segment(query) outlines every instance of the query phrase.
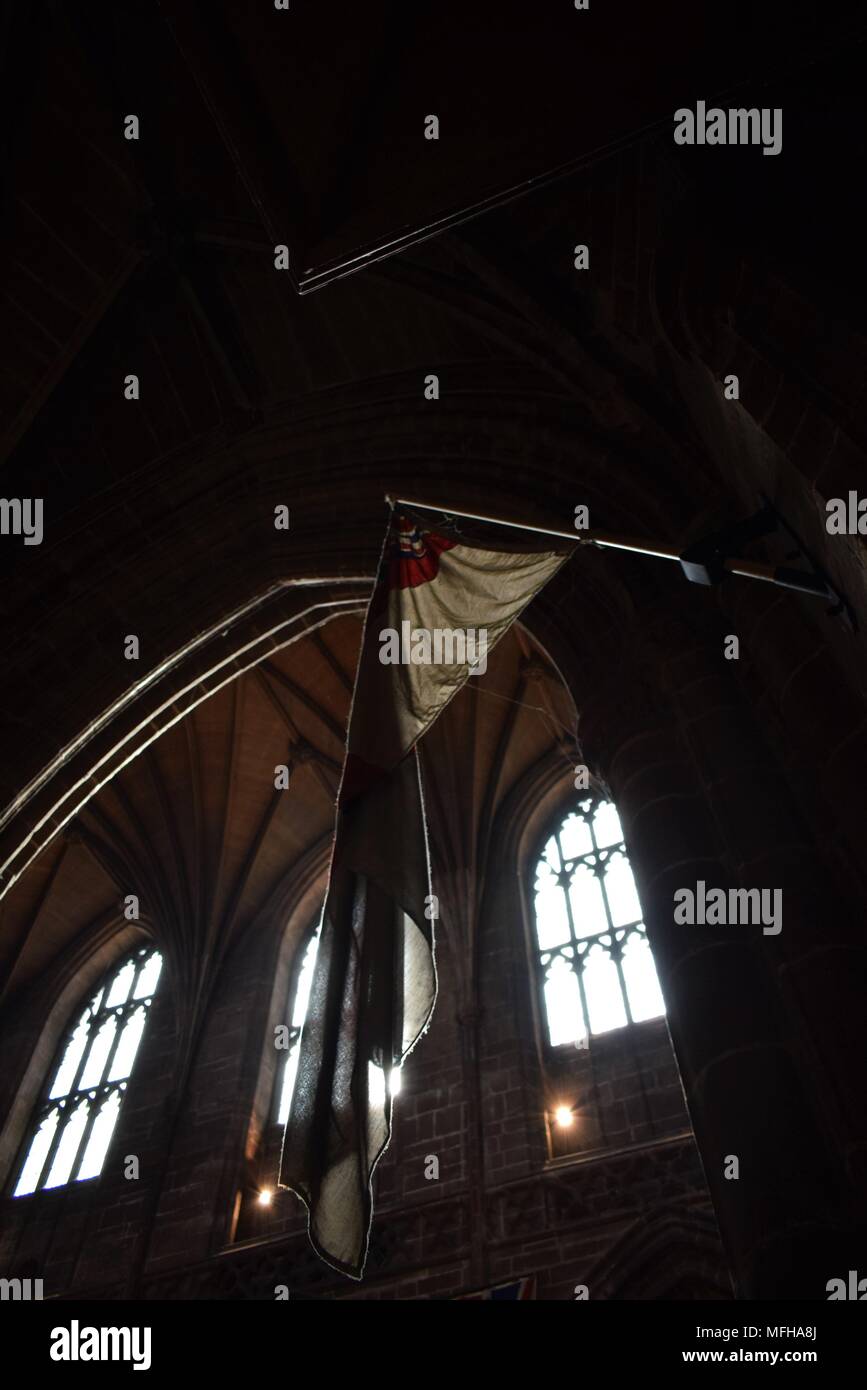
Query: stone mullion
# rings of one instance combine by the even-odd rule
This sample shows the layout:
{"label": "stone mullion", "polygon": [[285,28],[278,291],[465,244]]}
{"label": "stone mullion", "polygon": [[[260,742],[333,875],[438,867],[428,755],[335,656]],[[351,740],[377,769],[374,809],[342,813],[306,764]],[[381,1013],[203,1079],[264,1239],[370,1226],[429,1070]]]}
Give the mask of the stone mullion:
{"label": "stone mullion", "polygon": [[[569,890],[576,866],[581,860],[574,860],[569,874],[569,887],[561,886],[565,901],[573,955],[573,968],[578,984],[584,1023],[589,1044],[591,1029],[590,1018],[583,981],[583,957],[579,952],[579,939],[576,933]],[[566,873],[566,861],[563,855],[558,830],[555,837],[562,870]],[[547,1005],[545,1005],[544,1013],[547,1021]]]}
{"label": "stone mullion", "polygon": [[[608,926],[608,933],[611,939],[611,949],[609,953],[617,971],[618,979],[621,990],[628,1026],[633,1025],[633,1019],[621,963],[621,956],[620,945],[617,941],[604,881],[604,870],[614,850],[610,849],[603,863],[600,859],[600,852],[597,846],[596,852],[599,883]],[[591,826],[591,834],[595,843],[595,834]]]}

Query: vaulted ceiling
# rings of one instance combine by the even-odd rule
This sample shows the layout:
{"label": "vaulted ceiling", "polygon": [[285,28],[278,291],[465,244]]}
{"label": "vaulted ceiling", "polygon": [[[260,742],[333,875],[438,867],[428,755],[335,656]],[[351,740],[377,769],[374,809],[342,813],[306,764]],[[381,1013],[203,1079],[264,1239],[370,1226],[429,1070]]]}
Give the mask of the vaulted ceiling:
{"label": "vaulted ceiling", "polygon": [[[6,1000],[17,1001],[65,976],[76,961],[121,924],[124,899],[135,893],[142,920],[171,959],[176,990],[190,1004],[208,995],[230,950],[244,933],[260,929],[279,934],[303,888],[314,882],[323,890],[361,624],[358,612],[346,612],[275,651],[197,700],[182,718],[172,717],[159,737],[139,738],[140,747],[96,792],[79,783],[75,799],[78,811],[34,858],[0,904],[0,960]],[[452,944],[458,975],[469,971],[473,939],[467,929],[467,904],[478,905],[492,826],[501,803],[531,769],[554,759],[564,784],[576,757],[575,709],[556,668],[522,628],[516,627],[492,655],[488,673],[473,680],[449,708],[427,750],[432,779],[430,813],[437,857],[438,888],[455,906]],[[288,768],[288,787],[274,787],[278,767]]]}

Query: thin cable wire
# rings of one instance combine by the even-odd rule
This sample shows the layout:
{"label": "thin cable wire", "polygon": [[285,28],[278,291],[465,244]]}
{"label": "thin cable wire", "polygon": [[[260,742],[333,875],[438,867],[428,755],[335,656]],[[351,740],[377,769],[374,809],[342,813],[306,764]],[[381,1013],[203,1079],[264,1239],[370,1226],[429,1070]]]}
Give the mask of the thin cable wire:
{"label": "thin cable wire", "polygon": [[556,738],[560,732],[574,742],[576,747],[580,752],[580,747],[575,730],[557,720],[551,712],[543,707],[534,705],[484,688],[480,686],[475,686],[477,693],[511,703],[527,710],[541,714],[544,720],[548,721],[549,727]]}

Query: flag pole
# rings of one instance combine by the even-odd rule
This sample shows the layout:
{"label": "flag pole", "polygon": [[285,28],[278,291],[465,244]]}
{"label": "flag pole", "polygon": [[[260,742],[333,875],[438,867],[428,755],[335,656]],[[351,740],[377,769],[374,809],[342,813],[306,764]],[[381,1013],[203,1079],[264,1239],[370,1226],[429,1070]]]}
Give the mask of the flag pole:
{"label": "flag pole", "polygon": [[818,596],[839,603],[841,598],[821,574],[812,574],[767,562],[722,555],[715,550],[694,559],[691,553],[701,547],[691,547],[686,551],[598,530],[588,530],[578,533],[538,526],[505,518],[459,510],[395,496],[387,493],[384,500],[392,507],[404,507],[433,512],[446,517],[458,517],[571,541],[577,545],[589,545],[604,549],[615,549],[680,563],[687,578],[693,582],[708,584],[718,582],[724,572],[771,583],[778,586]]}

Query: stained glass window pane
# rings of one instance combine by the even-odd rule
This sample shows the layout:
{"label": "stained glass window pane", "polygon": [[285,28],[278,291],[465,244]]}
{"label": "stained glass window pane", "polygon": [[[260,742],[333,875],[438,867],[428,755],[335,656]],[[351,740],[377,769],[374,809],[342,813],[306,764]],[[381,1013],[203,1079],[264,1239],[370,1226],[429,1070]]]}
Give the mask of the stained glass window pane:
{"label": "stained glass window pane", "polygon": [[156,952],[150,956],[141,972],[139,979],[135,987],[132,997],[137,1000],[152,996],[156,990],[162,967],[162,956]]}
{"label": "stained glass window pane", "polygon": [[130,1074],[146,1022],[146,1010],[141,1006],[126,1020],[107,1078],[109,1082],[127,1078]]}
{"label": "stained glass window pane", "polygon": [[575,867],[569,892],[575,930],[578,937],[586,937],[607,929],[608,923],[603,900],[600,882],[592,868],[585,864],[580,864]]}
{"label": "stained glass window pane", "polygon": [[570,938],[570,930],[565,896],[556,879],[543,861],[539,866],[535,899],[535,908],[537,935],[539,947],[544,950],[568,942]]}
{"label": "stained glass window pane", "polygon": [[297,984],[292,1017],[292,1027],[301,1027],[306,1017],[314,971],[315,962],[318,951],[318,932],[311,940],[306,949]]}
{"label": "stained glass window pane", "polygon": [[592,1034],[599,1034],[624,1026],[628,1021],[622,992],[616,966],[608,951],[601,946],[592,946],[585,960],[583,979]]}
{"label": "stained glass window pane", "polygon": [[591,852],[593,847],[589,823],[585,818],[573,812],[565,820],[560,831],[560,842],[564,857],[569,860]]}
{"label": "stained glass window pane", "polygon": [[557,957],[549,969],[544,987],[549,1033],[552,1046],[573,1042],[584,1034],[578,981],[573,969],[562,957]]}
{"label": "stained glass window pane", "polygon": [[76,1108],[70,1116],[63,1130],[57,1150],[44,1186],[50,1188],[65,1184],[69,1178],[85,1128],[90,1108],[90,1102],[84,1099]]}
{"label": "stained glass window pane", "polygon": [[610,801],[600,801],[596,807],[593,819],[593,828],[598,848],[602,848],[623,842],[623,833],[619,817],[615,807]]}
{"label": "stained glass window pane", "polygon": [[555,873],[559,872],[562,867],[560,856],[555,837],[552,836],[547,842],[542,854],[542,859]]}
{"label": "stained glass window pane", "polygon": [[387,1093],[392,1099],[400,1092],[401,1076],[400,1069],[395,1067],[391,1072],[388,1084],[386,1082],[384,1069],[372,1062],[368,1063],[368,1091],[369,1101],[373,1104],[380,1105],[384,1103]]}
{"label": "stained glass window pane", "polygon": [[117,1029],[117,1017],[111,1014],[101,1026],[94,1041],[91,1046],[79,1084],[78,1089],[85,1090],[99,1084],[102,1079],[104,1069]]}
{"label": "stained glass window pane", "polygon": [[614,926],[624,926],[641,920],[642,912],[631,868],[624,852],[618,852],[613,855],[606,865],[604,877],[604,884],[612,919]]}
{"label": "stained glass window pane", "polygon": [[632,1016],[635,1021],[641,1021],[664,1014],[665,1006],[649,944],[643,933],[632,933],[624,948],[622,966]]}
{"label": "stained glass window pane", "polygon": [[61,1065],[49,1092],[49,1098],[63,1097],[68,1094],[74,1082],[88,1039],[91,1014],[89,1008],[82,1016],[78,1025],[68,1042]]}
{"label": "stained glass window pane", "polygon": [[289,1052],[284,1068],[278,1112],[278,1122],[284,1126],[287,1122],[290,1110],[299,1057],[299,1046],[297,1042]]}
{"label": "stained glass window pane", "polygon": [[76,1176],[78,1180],[83,1180],[100,1174],[119,1113],[121,1097],[120,1091],[113,1091],[101,1106],[85,1149],[82,1161]]}
{"label": "stained glass window pane", "polygon": [[319,928],[307,940],[291,986],[287,1008],[289,1019],[289,1049],[278,1075],[275,1088],[276,1108],[276,1122],[284,1126],[289,1119],[299,1060],[301,1032],[307,1015],[319,942]]}
{"label": "stained glass window pane", "polygon": [[126,1002],[136,969],[136,963],[132,958],[118,973],[111,986],[108,997],[105,1002],[105,1006],[109,1008]]}
{"label": "stained glass window pane", "polygon": [[52,1142],[60,1116],[60,1111],[56,1106],[41,1123],[33,1139],[20,1177],[12,1195],[16,1196],[25,1195],[35,1190]]}

